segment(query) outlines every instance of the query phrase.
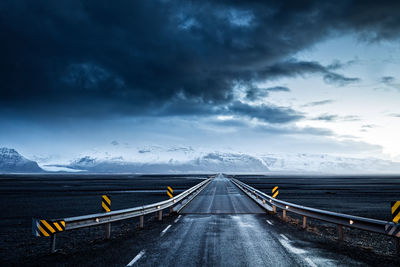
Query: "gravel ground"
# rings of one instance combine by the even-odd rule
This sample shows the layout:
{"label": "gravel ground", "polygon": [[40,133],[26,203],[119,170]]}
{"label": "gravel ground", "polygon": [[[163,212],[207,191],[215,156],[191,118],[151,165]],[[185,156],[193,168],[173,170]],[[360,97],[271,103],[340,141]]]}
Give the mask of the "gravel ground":
{"label": "gravel ground", "polygon": [[[145,230],[137,230],[137,218],[119,223],[114,223],[112,227],[112,237],[110,241],[104,240],[104,227],[95,227],[68,232],[57,235],[57,244],[58,252],[54,255],[48,255],[49,239],[33,237],[31,233],[31,217],[46,218],[57,218],[96,213],[100,211],[100,196],[105,193],[111,194],[113,210],[152,203],[166,199],[165,188],[169,185],[180,192],[200,182],[205,177],[193,176],[162,176],[102,175],[98,176],[56,175],[35,176],[29,175],[20,176],[0,176],[0,197],[4,215],[0,221],[0,266],[64,266],[63,262],[68,262],[65,266],[82,266],[86,258],[95,259],[97,255],[107,255],[106,260],[99,262],[95,260],[83,265],[104,265],[113,266],[113,258],[117,255],[108,255],[110,248],[125,249],[124,244],[130,241],[131,250],[140,252],[140,242],[155,242],[160,231],[174,216],[166,216],[161,224],[151,216],[146,217]],[[354,177],[316,177],[296,176],[292,177],[272,176],[242,176],[237,178],[267,193],[277,184],[280,189],[280,199],[312,207],[390,221],[390,201],[400,199],[400,177]],[[393,238],[367,232],[344,228],[344,242],[338,242],[336,226],[309,219],[307,231],[301,229],[301,219],[289,213],[290,218],[289,223],[283,223],[278,215],[269,217],[281,228],[283,233],[287,233],[300,240],[309,240],[329,251],[341,253],[352,257],[370,266],[400,266],[399,258],[395,254],[395,244]]]}
{"label": "gravel ground", "polygon": [[344,241],[338,241],[337,230],[336,225],[320,223],[314,220],[307,220],[307,229],[302,229],[302,221],[298,218],[292,215],[287,217],[288,223],[283,222],[281,214],[270,217],[272,222],[279,227],[282,233],[288,234],[299,243],[298,246],[301,247],[302,241],[307,241],[320,249],[324,249],[328,259],[330,254],[334,254],[343,255],[351,258],[358,262],[363,263],[359,266],[400,266],[400,258],[396,253],[396,247],[394,238],[369,232],[346,228],[343,228]]}
{"label": "gravel ground", "polygon": [[[276,176],[235,176],[242,181],[270,195],[273,187],[277,185],[280,191],[278,198],[290,202],[310,207],[383,220],[391,221],[391,215],[390,202],[394,200],[400,200],[400,176],[335,176],[322,177],[292,176],[288,177]],[[320,246],[326,247],[333,251],[337,251],[353,257],[370,265],[377,266],[400,266],[399,256],[396,255],[396,239],[388,236],[343,227],[344,241],[338,241],[337,225],[307,218],[307,230],[302,229],[302,218],[288,211],[289,218],[288,223],[282,223],[282,215],[278,208],[278,214],[273,217],[285,231],[290,231],[300,239],[317,241]]]}
{"label": "gravel ground", "polygon": [[[122,175],[16,175],[1,175],[0,180],[0,201],[2,205],[2,217],[0,221],[0,263],[16,263],[22,258],[29,257],[48,250],[49,244],[49,238],[40,238],[32,236],[32,218],[50,219],[70,217],[101,212],[101,194],[107,194],[111,196],[112,204],[112,210],[135,207],[168,199],[165,187],[170,186],[174,189],[174,193],[179,193],[202,181],[205,176],[144,176]],[[84,240],[103,240],[104,227],[92,227],[86,229],[78,230],[57,235],[57,245],[64,248],[77,247]],[[130,228],[132,224],[128,222],[112,224],[117,234],[119,229]],[[136,223],[136,219],[130,220]]]}
{"label": "gravel ground", "polygon": [[306,206],[359,216],[390,221],[391,219],[391,210],[390,201],[400,200],[400,176],[298,176],[244,176],[235,176],[243,182],[270,195],[271,191],[274,186],[279,186],[280,193],[277,198],[290,202]]}

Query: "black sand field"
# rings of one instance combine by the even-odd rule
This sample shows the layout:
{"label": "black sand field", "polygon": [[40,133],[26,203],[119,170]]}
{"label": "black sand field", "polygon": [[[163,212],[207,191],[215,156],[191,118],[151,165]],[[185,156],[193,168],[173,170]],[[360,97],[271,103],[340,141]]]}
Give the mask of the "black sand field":
{"label": "black sand field", "polygon": [[[113,210],[139,206],[167,199],[166,186],[172,186],[177,194],[202,181],[207,175],[162,176],[111,175],[51,175],[0,175],[0,200],[2,204],[2,217],[0,221],[0,263],[8,265],[24,265],[30,262],[30,258],[40,255],[44,257],[48,253],[49,239],[32,237],[31,230],[31,224],[32,218],[61,218],[88,214],[100,212],[100,199],[102,194],[107,194],[111,196]],[[242,181],[269,194],[274,185],[278,185],[280,190],[279,198],[287,201],[312,207],[390,221],[390,201],[400,200],[400,176],[261,176],[242,176],[235,176]],[[104,227],[94,227],[68,232],[57,235],[57,248],[66,255],[77,253],[84,247],[88,249],[92,246],[101,246],[104,238]],[[112,236],[118,244],[118,236],[130,231],[137,232],[137,218],[112,224]],[[152,216],[147,216],[147,225],[153,224],[151,228],[162,227],[155,224]],[[146,239],[147,230],[150,235],[152,229],[141,231],[142,238]],[[328,229],[334,238],[336,231]],[[387,248],[388,253],[392,253],[393,249]]]}
{"label": "black sand field", "polygon": [[[40,175],[0,175],[0,201],[2,209],[0,224],[0,263],[3,261],[7,263],[14,262],[16,258],[26,257],[38,253],[48,253],[49,238],[39,238],[32,236],[32,218],[51,219],[77,216],[101,212],[101,194],[107,194],[111,196],[112,210],[135,207],[168,199],[166,192],[167,186],[171,186],[175,193],[179,193],[202,181],[206,176],[197,175],[193,176],[148,176],[126,175]],[[57,235],[57,247],[75,247],[82,239],[93,240],[104,237],[103,228],[94,227]],[[129,224],[129,220],[122,223],[113,223],[113,229],[119,229],[122,225]],[[136,218],[131,220],[137,222]]]}
{"label": "black sand field", "polygon": [[235,177],[244,182],[270,195],[273,187],[278,185],[280,193],[277,198],[290,202],[315,208],[324,209],[337,212],[389,221],[391,220],[391,209],[390,205],[391,201],[400,200],[400,176],[305,176],[282,176],[278,175],[264,176],[251,176],[239,175]]}

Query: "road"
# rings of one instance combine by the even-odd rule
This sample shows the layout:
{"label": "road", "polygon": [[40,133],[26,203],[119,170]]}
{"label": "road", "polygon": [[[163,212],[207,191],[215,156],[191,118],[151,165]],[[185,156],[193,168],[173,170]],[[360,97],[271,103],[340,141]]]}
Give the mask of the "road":
{"label": "road", "polygon": [[266,212],[249,198],[228,179],[220,175],[218,177],[213,179],[209,186],[181,211],[184,214],[262,214]]}
{"label": "road", "polygon": [[[323,266],[338,266],[338,257],[324,258],[318,249],[305,242],[292,241],[289,235],[280,233],[272,221],[268,219],[268,215],[256,204],[243,193],[228,179],[220,175],[209,184],[207,188],[183,209],[179,217],[161,233],[160,241],[146,247],[132,259],[128,266]],[[358,265],[349,259],[341,260],[341,264]]]}

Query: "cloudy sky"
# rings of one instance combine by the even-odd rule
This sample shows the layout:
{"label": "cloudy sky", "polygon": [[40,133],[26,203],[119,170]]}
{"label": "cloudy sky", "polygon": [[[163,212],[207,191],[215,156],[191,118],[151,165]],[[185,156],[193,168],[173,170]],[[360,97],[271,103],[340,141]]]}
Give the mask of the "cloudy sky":
{"label": "cloudy sky", "polygon": [[88,151],[114,149],[136,150],[146,146],[182,146],[205,150],[227,150],[254,153],[324,153],[361,157],[373,156],[400,160],[400,1],[217,1],[98,1],[39,1],[3,0],[0,4],[0,29],[2,33],[0,75],[0,145],[14,148],[28,156],[72,158]]}

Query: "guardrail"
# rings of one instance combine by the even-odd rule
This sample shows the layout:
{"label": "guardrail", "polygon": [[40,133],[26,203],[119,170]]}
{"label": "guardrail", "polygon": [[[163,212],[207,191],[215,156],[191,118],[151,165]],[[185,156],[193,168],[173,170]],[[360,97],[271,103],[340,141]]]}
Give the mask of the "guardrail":
{"label": "guardrail", "polygon": [[[196,185],[176,196],[170,199],[152,204],[138,207],[113,211],[105,213],[99,213],[88,215],[58,219],[53,219],[48,221],[65,221],[65,231],[105,224],[111,225],[110,223],[136,217],[140,217],[139,227],[143,229],[144,223],[144,215],[154,213],[158,215],[158,220],[162,220],[162,210],[170,207],[170,212],[178,212],[194,198],[199,193],[208,185],[212,178],[209,178]],[[50,235],[51,239],[50,249],[53,254],[55,251],[55,240],[56,234],[54,233]],[[110,238],[110,229],[106,233],[106,239]],[[172,208],[176,205],[175,209]],[[192,197],[188,199],[191,195]]]}
{"label": "guardrail", "polygon": [[253,196],[252,198],[259,204],[272,213],[276,213],[276,207],[282,209],[282,217],[285,222],[287,219],[286,212],[291,212],[303,216],[303,222],[302,227],[306,229],[307,221],[307,217],[335,224],[338,226],[338,236],[339,240],[343,241],[343,226],[363,230],[394,237],[396,238],[396,245],[397,253],[400,253],[400,246],[399,242],[400,232],[400,225],[391,222],[356,216],[322,210],[299,205],[281,200],[276,199],[259,190],[252,187],[236,179],[232,178],[232,182],[248,195]]}

